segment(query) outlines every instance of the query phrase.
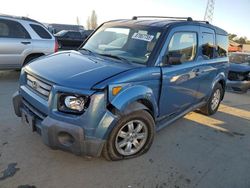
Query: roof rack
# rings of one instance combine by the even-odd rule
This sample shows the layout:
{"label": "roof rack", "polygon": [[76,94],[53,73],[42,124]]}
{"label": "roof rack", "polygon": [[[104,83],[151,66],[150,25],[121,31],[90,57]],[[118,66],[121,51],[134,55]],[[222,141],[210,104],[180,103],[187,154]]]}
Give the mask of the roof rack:
{"label": "roof rack", "polygon": [[209,24],[209,23],[210,22],[206,21],[193,20],[192,17],[172,17],[158,16],[134,16],[133,15],[132,20],[137,20],[139,18],[160,18],[167,19],[182,20],[191,21],[204,23]]}
{"label": "roof rack", "polygon": [[207,24],[210,24],[209,21],[196,20],[193,21],[205,23]]}
{"label": "roof rack", "polygon": [[28,21],[39,23],[41,23],[33,19],[27,17],[19,16],[15,16],[11,15],[3,14],[0,13],[0,16],[3,17],[17,19]]}
{"label": "roof rack", "polygon": [[192,21],[194,20],[190,17],[172,17],[158,16],[134,16],[133,15],[132,20],[137,20],[139,18],[165,18],[170,19],[183,20]]}

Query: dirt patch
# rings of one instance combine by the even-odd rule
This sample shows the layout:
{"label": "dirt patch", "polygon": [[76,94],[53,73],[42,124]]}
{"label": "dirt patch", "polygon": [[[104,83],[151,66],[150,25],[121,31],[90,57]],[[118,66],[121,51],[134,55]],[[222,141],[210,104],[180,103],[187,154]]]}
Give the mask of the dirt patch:
{"label": "dirt patch", "polygon": [[7,168],[7,170],[6,168],[3,172],[2,170],[2,176],[0,176],[0,181],[4,180],[15,175],[16,172],[20,170],[19,168],[16,168],[17,163],[10,163]]}

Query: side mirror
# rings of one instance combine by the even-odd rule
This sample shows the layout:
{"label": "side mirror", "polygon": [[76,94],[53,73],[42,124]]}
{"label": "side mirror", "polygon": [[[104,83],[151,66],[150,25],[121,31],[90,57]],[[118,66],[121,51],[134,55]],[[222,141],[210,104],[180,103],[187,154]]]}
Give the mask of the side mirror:
{"label": "side mirror", "polygon": [[178,65],[182,64],[181,61],[182,54],[176,53],[172,53],[174,54],[169,54],[164,56],[162,60],[163,65]]}

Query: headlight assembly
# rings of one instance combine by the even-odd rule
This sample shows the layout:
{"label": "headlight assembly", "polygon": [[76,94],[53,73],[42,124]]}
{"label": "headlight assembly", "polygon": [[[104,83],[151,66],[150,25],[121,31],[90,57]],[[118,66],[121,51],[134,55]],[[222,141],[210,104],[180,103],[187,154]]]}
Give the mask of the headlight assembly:
{"label": "headlight assembly", "polygon": [[59,94],[58,99],[58,110],[62,112],[69,113],[78,114],[82,114],[87,107],[88,105],[88,97],[80,95],[68,94]]}

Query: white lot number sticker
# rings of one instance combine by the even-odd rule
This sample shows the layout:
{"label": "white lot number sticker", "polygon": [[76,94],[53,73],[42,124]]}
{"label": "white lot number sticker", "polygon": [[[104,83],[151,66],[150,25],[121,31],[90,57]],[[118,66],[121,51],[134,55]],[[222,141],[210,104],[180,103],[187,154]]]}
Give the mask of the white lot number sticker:
{"label": "white lot number sticker", "polygon": [[134,33],[132,37],[134,39],[136,39],[146,41],[151,42],[154,37],[153,35],[144,34],[138,33]]}

